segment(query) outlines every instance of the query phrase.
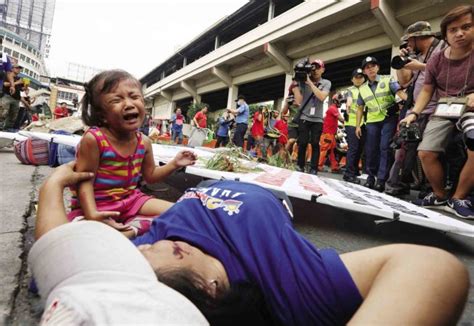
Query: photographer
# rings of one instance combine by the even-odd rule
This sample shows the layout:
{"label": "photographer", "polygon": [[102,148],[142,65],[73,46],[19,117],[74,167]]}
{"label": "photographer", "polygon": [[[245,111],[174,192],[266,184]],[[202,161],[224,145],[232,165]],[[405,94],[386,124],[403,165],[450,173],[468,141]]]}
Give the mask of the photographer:
{"label": "photographer", "polygon": [[[391,76],[384,76],[378,75],[380,67],[376,57],[367,56],[362,62],[361,67],[369,80],[359,88],[359,96],[357,100],[358,108],[356,119],[356,134],[359,139],[363,136],[361,126],[364,107],[367,107],[366,132],[366,142],[365,147],[366,169],[368,176],[364,186],[374,189],[381,192],[385,190],[385,182],[388,177],[389,169],[392,163],[392,155],[390,147],[390,142],[396,130],[398,118],[398,106],[395,100],[395,95],[398,95],[401,99],[406,99],[406,95],[401,88],[398,82],[394,81]],[[377,183],[374,182],[377,177]]]}
{"label": "photographer", "polygon": [[[447,44],[435,37],[436,33],[432,31],[429,23],[425,21],[419,21],[409,26],[401,40],[403,42],[400,48],[400,55],[392,58],[392,67],[397,70],[398,81],[402,87],[407,88],[407,100],[404,106],[404,111],[409,113],[421,90],[425,79],[425,67],[430,57],[444,48]],[[386,187],[385,192],[392,195],[400,195],[409,191],[408,185],[404,182],[411,177],[413,171],[416,166],[417,148],[418,144],[415,140],[414,142],[403,142],[395,154],[395,162],[392,167],[389,178],[386,183]],[[421,133],[423,132],[429,117],[433,112],[436,106],[436,100],[432,98],[418,120],[417,123]],[[421,183],[422,175],[419,179],[414,182]]]}
{"label": "photographer", "polygon": [[[450,45],[445,49],[432,56],[426,67],[426,73],[424,85],[411,112],[400,122],[408,125],[418,119],[434,95],[438,102],[437,108],[427,124],[423,134],[423,139],[418,149],[424,172],[434,191],[414,203],[421,206],[443,208],[462,218],[474,218],[474,211],[471,201],[467,198],[474,185],[474,148],[468,148],[467,153],[468,157],[459,177],[459,181],[454,193],[449,200],[445,189],[444,176],[444,170],[439,157],[446,149],[448,142],[452,138],[456,122],[462,117],[462,107],[468,113],[473,111],[474,105],[474,49],[473,45],[474,39],[473,19],[474,15],[474,5],[464,5],[452,9],[443,19],[440,24],[442,37]],[[464,136],[470,136],[467,131]]]}
{"label": "photographer", "polygon": [[[0,52],[0,116],[0,130],[6,129],[4,125],[8,114],[10,110],[10,104],[15,100],[9,95],[13,95],[16,91],[14,83],[14,77],[13,68],[10,60],[8,56],[4,53]],[[3,36],[0,36],[0,49],[3,41]],[[8,87],[4,87],[4,82],[8,82]]]}
{"label": "photographer", "polygon": [[319,59],[311,61],[311,69],[308,73],[305,82],[299,82],[299,85],[293,88],[296,103],[302,103],[300,109],[301,114],[298,126],[298,147],[297,170],[304,173],[306,158],[306,151],[308,143],[311,143],[312,151],[309,173],[316,175],[318,171],[319,153],[319,142],[322,131],[323,121],[323,104],[329,93],[331,86],[331,81],[321,78],[325,70],[323,61]]}

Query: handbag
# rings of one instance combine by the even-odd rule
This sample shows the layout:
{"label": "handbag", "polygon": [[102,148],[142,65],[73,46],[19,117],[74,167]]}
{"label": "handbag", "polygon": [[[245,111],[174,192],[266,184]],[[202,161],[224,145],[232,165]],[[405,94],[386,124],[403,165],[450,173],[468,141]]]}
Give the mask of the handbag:
{"label": "handbag", "polygon": [[299,125],[300,121],[301,121],[301,117],[304,107],[308,104],[310,99],[315,95],[313,94],[311,94],[311,95],[306,101],[303,105],[301,105],[298,111],[294,117],[293,116],[292,123],[298,125]]}

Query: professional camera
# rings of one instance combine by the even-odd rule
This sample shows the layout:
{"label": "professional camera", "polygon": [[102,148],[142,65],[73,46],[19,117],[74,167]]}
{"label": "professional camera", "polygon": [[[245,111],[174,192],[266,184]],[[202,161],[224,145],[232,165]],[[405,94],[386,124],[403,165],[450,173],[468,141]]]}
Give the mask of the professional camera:
{"label": "professional camera", "polygon": [[391,146],[394,149],[399,149],[403,143],[411,143],[420,142],[422,137],[421,131],[417,123],[412,123],[408,126],[404,123],[402,123],[398,132],[394,137]]}
{"label": "professional camera", "polygon": [[[415,52],[411,51],[412,52],[409,52],[407,56],[399,56],[399,55],[392,58],[391,62],[391,66],[392,68],[397,70],[401,69],[408,63],[413,59],[416,59],[417,56]],[[402,49],[406,49],[408,47],[408,43],[404,43],[398,48]]]}
{"label": "professional camera", "polygon": [[474,112],[465,112],[461,117],[457,123],[456,125],[458,129],[459,130],[463,132],[463,138],[467,148],[472,151],[474,150]]}
{"label": "professional camera", "polygon": [[294,70],[295,74],[294,76],[294,80],[298,82],[305,82],[307,79],[308,74],[310,74],[313,68],[308,58],[307,58],[300,61],[295,65]]}

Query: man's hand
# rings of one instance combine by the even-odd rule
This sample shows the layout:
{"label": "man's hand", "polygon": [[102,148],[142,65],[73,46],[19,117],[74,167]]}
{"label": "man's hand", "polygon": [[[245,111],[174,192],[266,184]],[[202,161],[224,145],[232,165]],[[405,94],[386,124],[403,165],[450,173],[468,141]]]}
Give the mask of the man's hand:
{"label": "man's hand", "polygon": [[11,85],[9,89],[10,95],[13,95],[14,94],[16,90],[14,85]]}
{"label": "man's hand", "polygon": [[416,121],[417,118],[415,114],[408,114],[406,117],[399,122],[399,126],[405,123],[407,127],[413,122]]}
{"label": "man's hand", "polygon": [[48,178],[45,183],[55,183],[63,188],[68,187],[66,186],[74,185],[80,182],[88,180],[93,178],[95,174],[88,172],[74,172],[75,160],[66,164],[64,164],[54,169],[54,171]]}
{"label": "man's hand", "polygon": [[197,155],[193,152],[189,150],[183,150],[185,151],[180,151],[175,157],[173,160],[174,165],[178,168],[185,167],[185,166],[194,165],[197,159]]}
{"label": "man's hand", "polygon": [[474,93],[470,93],[472,94],[467,95],[467,104],[466,104],[469,111],[473,111],[474,109]]}
{"label": "man's hand", "polygon": [[416,59],[410,59],[410,61],[402,68],[408,69],[412,71],[423,71],[425,68],[425,64],[424,64]]}
{"label": "man's hand", "polygon": [[360,127],[361,126],[357,127],[356,126],[355,134],[358,139],[360,139],[362,136],[362,131]]}

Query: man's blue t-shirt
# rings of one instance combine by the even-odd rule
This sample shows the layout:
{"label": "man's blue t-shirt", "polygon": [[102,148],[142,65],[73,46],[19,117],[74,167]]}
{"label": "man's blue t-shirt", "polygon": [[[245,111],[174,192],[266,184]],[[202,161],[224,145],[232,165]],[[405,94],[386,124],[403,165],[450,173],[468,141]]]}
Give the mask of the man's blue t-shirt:
{"label": "man's blue t-shirt", "polygon": [[258,186],[234,181],[220,181],[207,188],[189,188],[177,203],[154,221],[149,232],[133,241],[136,245],[151,244],[164,239],[184,241],[199,248],[222,262],[230,282],[249,281],[259,286],[272,313],[279,321],[286,325],[342,324],[347,322],[361,303],[362,299],[346,268],[335,251],[330,249],[319,250],[294,230],[287,212],[283,206],[271,192]]}
{"label": "man's blue t-shirt", "polygon": [[222,117],[220,117],[218,121],[219,127],[217,132],[217,136],[222,137],[228,137],[228,133],[230,124],[232,121],[233,120],[227,120]]}
{"label": "man's blue t-shirt", "polygon": [[243,123],[248,124],[249,114],[249,107],[247,103],[242,103],[237,109],[238,113],[235,119],[236,123]]}

